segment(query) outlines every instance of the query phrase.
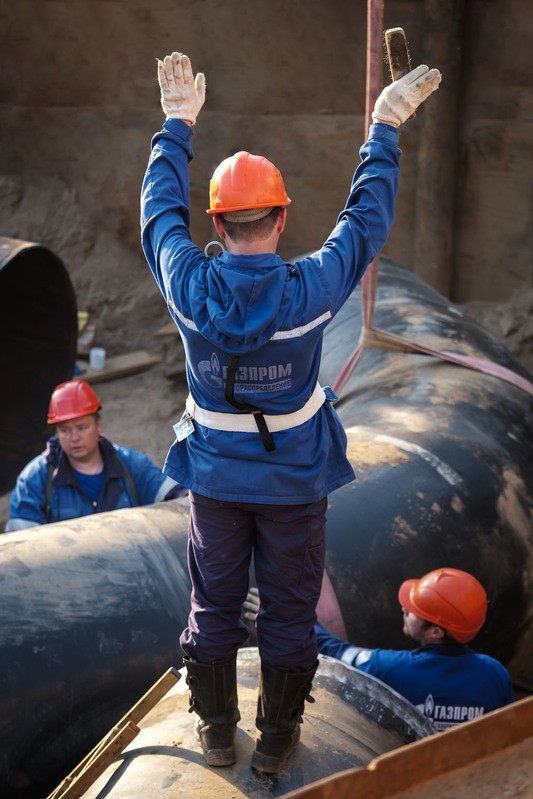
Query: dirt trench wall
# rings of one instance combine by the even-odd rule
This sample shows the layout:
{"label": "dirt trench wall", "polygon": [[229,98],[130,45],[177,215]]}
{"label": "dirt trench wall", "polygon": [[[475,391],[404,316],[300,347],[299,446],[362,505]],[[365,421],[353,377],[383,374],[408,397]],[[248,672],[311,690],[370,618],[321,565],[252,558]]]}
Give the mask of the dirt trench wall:
{"label": "dirt trench wall", "polygon": [[[286,259],[322,244],[344,202],[364,135],[366,0],[262,0],[252,3],[226,0],[20,0],[0,5],[0,43],[4,54],[0,85],[0,230],[3,235],[40,242],[58,253],[71,272],[80,308],[89,311],[97,325],[99,340],[112,353],[144,344],[166,318],[166,311],[144,261],[138,238],[138,196],[152,135],[162,124],[155,60],[176,48],[187,52],[207,77],[207,100],[194,134],[195,159],[191,172],[192,236],[202,246],[214,236],[206,211],[208,180],[216,163],[239,148],[264,153],[280,167],[293,202],[280,252]],[[433,257],[449,261],[453,300],[500,300],[533,287],[531,256],[531,136],[528,127],[532,104],[527,63],[533,38],[527,0],[385,1],[384,27],[402,25],[407,31],[414,63],[429,58],[435,47],[445,79],[430,112],[422,111],[401,131],[402,179],[394,228],[384,253],[414,271],[431,270]]]}

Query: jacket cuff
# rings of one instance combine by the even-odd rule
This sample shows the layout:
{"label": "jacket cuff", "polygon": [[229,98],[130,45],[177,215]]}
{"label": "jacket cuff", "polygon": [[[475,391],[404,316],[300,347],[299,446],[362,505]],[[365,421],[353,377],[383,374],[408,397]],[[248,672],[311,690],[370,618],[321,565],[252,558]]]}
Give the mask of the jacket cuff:
{"label": "jacket cuff", "polygon": [[166,118],[164,125],[163,124],[164,129],[172,133],[185,141],[189,141],[192,136],[192,127],[188,125],[182,120],[174,118]]}
{"label": "jacket cuff", "polygon": [[368,139],[379,140],[384,140],[393,145],[397,146],[399,138],[399,128],[383,123],[374,123],[370,125]]}

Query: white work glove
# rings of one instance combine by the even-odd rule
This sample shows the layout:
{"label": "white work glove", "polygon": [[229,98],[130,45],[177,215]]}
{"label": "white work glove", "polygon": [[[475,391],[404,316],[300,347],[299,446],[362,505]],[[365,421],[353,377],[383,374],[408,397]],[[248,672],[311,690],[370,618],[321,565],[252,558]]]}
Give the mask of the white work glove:
{"label": "white work glove", "polygon": [[257,646],[256,620],[260,607],[260,601],[258,589],[254,587],[251,587],[243,604],[241,614],[241,618],[248,630],[249,636],[247,643],[248,646]]}
{"label": "white work glove", "polygon": [[255,587],[251,587],[243,604],[242,609],[242,618],[255,626],[256,619],[260,608],[260,601],[258,589]]}
{"label": "white work glove", "polygon": [[190,59],[185,55],[174,51],[170,56],[166,56],[163,61],[157,59],[158,69],[158,80],[161,91],[161,105],[166,117],[181,119],[194,125],[198,114],[205,100],[205,77],[204,73],[198,73],[194,80]]}
{"label": "white work glove", "polygon": [[430,69],[425,65],[420,65],[396,81],[387,86],[381,93],[376,101],[372,117],[373,123],[385,123],[397,127],[406,121],[429,95],[438,88],[442,76],[437,69]]}

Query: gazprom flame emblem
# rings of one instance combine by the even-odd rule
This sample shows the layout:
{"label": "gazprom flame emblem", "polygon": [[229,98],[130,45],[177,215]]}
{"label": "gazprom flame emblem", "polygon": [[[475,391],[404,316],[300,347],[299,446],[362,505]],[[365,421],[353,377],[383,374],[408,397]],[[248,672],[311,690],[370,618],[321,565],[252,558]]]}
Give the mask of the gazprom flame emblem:
{"label": "gazprom flame emblem", "polygon": [[430,693],[425,700],[424,711],[424,715],[427,717],[433,717],[434,710],[435,706],[434,699]]}
{"label": "gazprom flame emblem", "polygon": [[220,363],[218,357],[216,353],[213,353],[211,357],[211,370],[213,375],[218,375],[220,372]]}

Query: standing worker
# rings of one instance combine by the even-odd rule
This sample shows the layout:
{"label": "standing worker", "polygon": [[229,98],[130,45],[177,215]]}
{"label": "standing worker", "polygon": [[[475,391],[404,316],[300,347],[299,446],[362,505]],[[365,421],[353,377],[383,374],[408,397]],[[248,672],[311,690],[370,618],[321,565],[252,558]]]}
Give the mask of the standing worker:
{"label": "standing worker", "polygon": [[27,464],[18,477],[10,499],[9,509],[10,515],[4,532],[10,532],[112,510],[148,504],[184,496],[186,489],[167,476],[144,454],[112,443],[102,435],[101,402],[89,383],[79,380],[58,385],[51,396],[47,423],[56,425],[56,435],[48,439],[46,451]]}
{"label": "standing worker", "polygon": [[[403,632],[420,646],[413,650],[368,649],[355,646],[326,631],[320,624],[316,625],[319,652],[338,659],[380,679],[406,698],[431,720],[437,730],[442,730],[513,702],[514,698],[510,677],[504,666],[494,658],[474,652],[467,645],[484,625],[487,609],[486,593],[481,584],[469,573],[453,568],[440,568],[418,579],[406,580],[400,587],[398,597],[403,613]],[[258,600],[250,594],[247,603],[250,615],[250,603]]]}
{"label": "standing worker", "polygon": [[314,625],[324,566],[327,494],[355,478],[346,454],[346,435],[333,406],[334,394],[317,383],[324,329],[359,283],[369,263],[385,244],[392,224],[399,176],[398,127],[440,83],[440,72],[420,66],[383,91],[376,103],[371,127],[346,205],[324,247],[292,265],[275,255],[290,204],[280,172],[267,158],[241,151],[223,161],[211,179],[209,213],[226,250],[211,258],[190,241],[188,162],[192,159],[191,131],[205,99],[205,78],[201,72],[194,78],[189,57],[176,52],[157,63],[162,107],[167,117],[162,130],[155,135],[142,190],[142,241],[147,260],[184,342],[190,393],[165,465],[165,472],[190,489],[189,564],[192,588],[190,617],[180,640],[185,657],[192,709],[200,716],[194,727],[208,765],[223,766],[235,762],[234,738],[239,715],[236,685],[236,653],[249,634],[239,614],[247,594],[251,555],[264,608],[256,626],[261,668],[256,724],[258,731],[251,767],[261,772],[275,773],[283,769],[299,738],[299,724],[318,663]]}

